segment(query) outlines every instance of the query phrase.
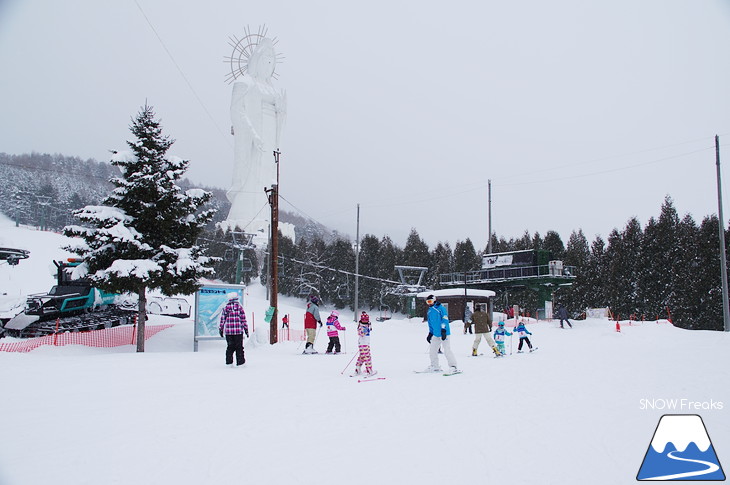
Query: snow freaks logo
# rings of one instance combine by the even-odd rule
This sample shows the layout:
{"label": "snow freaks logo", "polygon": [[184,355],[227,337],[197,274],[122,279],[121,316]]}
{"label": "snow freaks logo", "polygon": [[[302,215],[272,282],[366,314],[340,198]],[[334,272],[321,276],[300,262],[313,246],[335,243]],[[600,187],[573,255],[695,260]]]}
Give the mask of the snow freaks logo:
{"label": "snow freaks logo", "polygon": [[636,478],[640,481],[696,480],[717,481],[722,481],[726,478],[701,417],[697,415],[664,415],[660,419]]}

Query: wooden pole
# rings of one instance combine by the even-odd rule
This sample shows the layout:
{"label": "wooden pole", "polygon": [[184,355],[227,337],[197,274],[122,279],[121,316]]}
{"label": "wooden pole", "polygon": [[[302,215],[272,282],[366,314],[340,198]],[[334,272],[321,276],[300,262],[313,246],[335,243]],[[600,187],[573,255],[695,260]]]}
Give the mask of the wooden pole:
{"label": "wooden pole", "polygon": [[277,183],[273,185],[270,194],[271,216],[271,250],[270,254],[271,266],[271,283],[270,306],[274,309],[270,323],[270,343],[274,345],[278,341],[277,336],[278,326],[277,322],[278,304],[278,218],[279,214],[278,201],[279,186],[278,188],[280,151],[277,149],[274,153],[275,162],[277,166]]}

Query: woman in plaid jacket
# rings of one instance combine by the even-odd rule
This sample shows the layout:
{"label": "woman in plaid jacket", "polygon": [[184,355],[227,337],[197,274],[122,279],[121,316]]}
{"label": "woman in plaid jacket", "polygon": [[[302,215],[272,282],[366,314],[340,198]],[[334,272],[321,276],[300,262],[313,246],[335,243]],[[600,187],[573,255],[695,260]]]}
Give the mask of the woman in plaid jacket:
{"label": "woman in plaid jacket", "polygon": [[249,336],[245,313],[238,299],[239,295],[235,291],[228,294],[228,302],[221,313],[219,329],[220,336],[225,336],[227,342],[226,355],[226,365],[233,366],[233,354],[236,353],[236,362],[237,366],[242,366],[245,362],[243,343],[243,334]]}

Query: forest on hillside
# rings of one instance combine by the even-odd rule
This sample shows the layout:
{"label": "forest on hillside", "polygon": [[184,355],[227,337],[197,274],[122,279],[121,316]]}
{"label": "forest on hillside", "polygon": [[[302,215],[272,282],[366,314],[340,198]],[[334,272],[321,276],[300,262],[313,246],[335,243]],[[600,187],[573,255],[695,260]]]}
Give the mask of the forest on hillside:
{"label": "forest on hillside", "polygon": [[[680,217],[671,199],[667,196],[657,217],[649,220],[643,228],[636,218],[629,219],[624,228],[612,230],[605,241],[599,236],[590,242],[580,229],[573,232],[565,244],[557,232],[549,230],[545,235],[525,233],[519,238],[492,237],[492,253],[529,249],[545,249],[556,259],[576,268],[576,280],[572,286],[559,288],[554,295],[555,304],[562,303],[577,315],[589,307],[608,307],[620,318],[653,319],[670,317],[675,324],[685,328],[718,330],[722,328],[722,293],[720,280],[719,221],[715,215],[708,216],[698,223],[689,215]],[[85,206],[100,204],[113,188],[109,181],[119,170],[108,163],[54,154],[9,155],[0,152],[0,211],[20,223],[57,231],[69,224],[79,223],[71,213]],[[479,270],[487,248],[476,248],[468,237],[452,246],[445,241],[430,249],[413,228],[403,248],[386,236],[366,234],[360,242],[359,272],[359,300],[361,306],[375,311],[387,306],[392,311],[403,311],[407,300],[393,293],[395,282],[400,281],[395,265],[428,267],[423,285],[437,290],[440,274]],[[296,241],[283,236],[280,241],[280,292],[297,297],[318,293],[326,303],[342,308],[353,304],[355,261],[355,244],[347,237],[336,233],[304,216],[282,213],[281,220],[295,225]],[[218,229],[215,223],[225,219],[229,206],[224,190],[205,188],[214,194],[210,205],[218,211],[200,238],[210,255],[220,258],[215,266],[217,277],[231,283],[236,279],[237,252],[241,246],[235,234]],[[545,306],[530,289],[498,293],[496,308],[516,304],[532,312]],[[260,275],[265,282],[266,251],[241,248],[245,282]],[[184,179],[180,185],[190,189],[194,184]]]}
{"label": "forest on hillside", "polygon": [[[723,326],[718,220],[716,216],[707,216],[698,225],[690,215],[680,218],[671,198],[667,196],[657,217],[652,217],[643,228],[636,218],[630,218],[623,229],[614,229],[605,241],[599,236],[589,242],[581,230],[574,231],[565,245],[557,232],[549,231],[543,236],[526,232],[519,240],[492,236],[492,252],[503,252],[528,249],[546,249],[556,259],[576,268],[577,276],[572,286],[558,288],[554,293],[554,305],[563,304],[577,316],[587,308],[608,307],[617,318],[642,320],[671,319],[674,324],[683,328],[721,330]],[[328,244],[319,239],[292,241],[284,236],[280,243],[279,291],[287,295],[301,296],[318,293],[325,301],[338,307],[352,306],[354,282],[355,250],[351,241],[338,240]],[[396,282],[399,278],[395,265],[428,267],[424,282],[426,288],[439,289],[439,274],[480,270],[486,248],[475,248],[470,239],[456,242],[453,248],[447,242],[430,249],[413,228],[405,245],[402,249],[387,236],[365,235],[361,241],[359,260],[360,274]],[[359,299],[361,306],[378,311],[383,305],[394,311],[404,311],[406,302],[403,297],[392,293],[395,284],[373,279],[360,279]],[[513,290],[497,293],[495,309],[515,304],[534,314],[545,305],[532,290]]]}

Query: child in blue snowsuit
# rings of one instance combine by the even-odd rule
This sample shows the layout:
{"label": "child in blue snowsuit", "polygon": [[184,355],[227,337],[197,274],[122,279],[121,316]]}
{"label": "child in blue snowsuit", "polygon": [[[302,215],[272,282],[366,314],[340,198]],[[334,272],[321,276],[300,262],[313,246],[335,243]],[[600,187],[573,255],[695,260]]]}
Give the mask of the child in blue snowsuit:
{"label": "child in blue snowsuit", "polygon": [[505,356],[505,336],[512,336],[512,334],[505,329],[505,325],[503,321],[499,321],[497,329],[494,332],[494,340],[501,354]]}
{"label": "child in blue snowsuit", "polygon": [[532,352],[533,351],[533,347],[527,335],[532,335],[532,333],[527,330],[524,323],[521,320],[517,325],[514,330],[518,334],[520,338],[518,348],[518,352],[522,352],[522,347],[524,341]]}

